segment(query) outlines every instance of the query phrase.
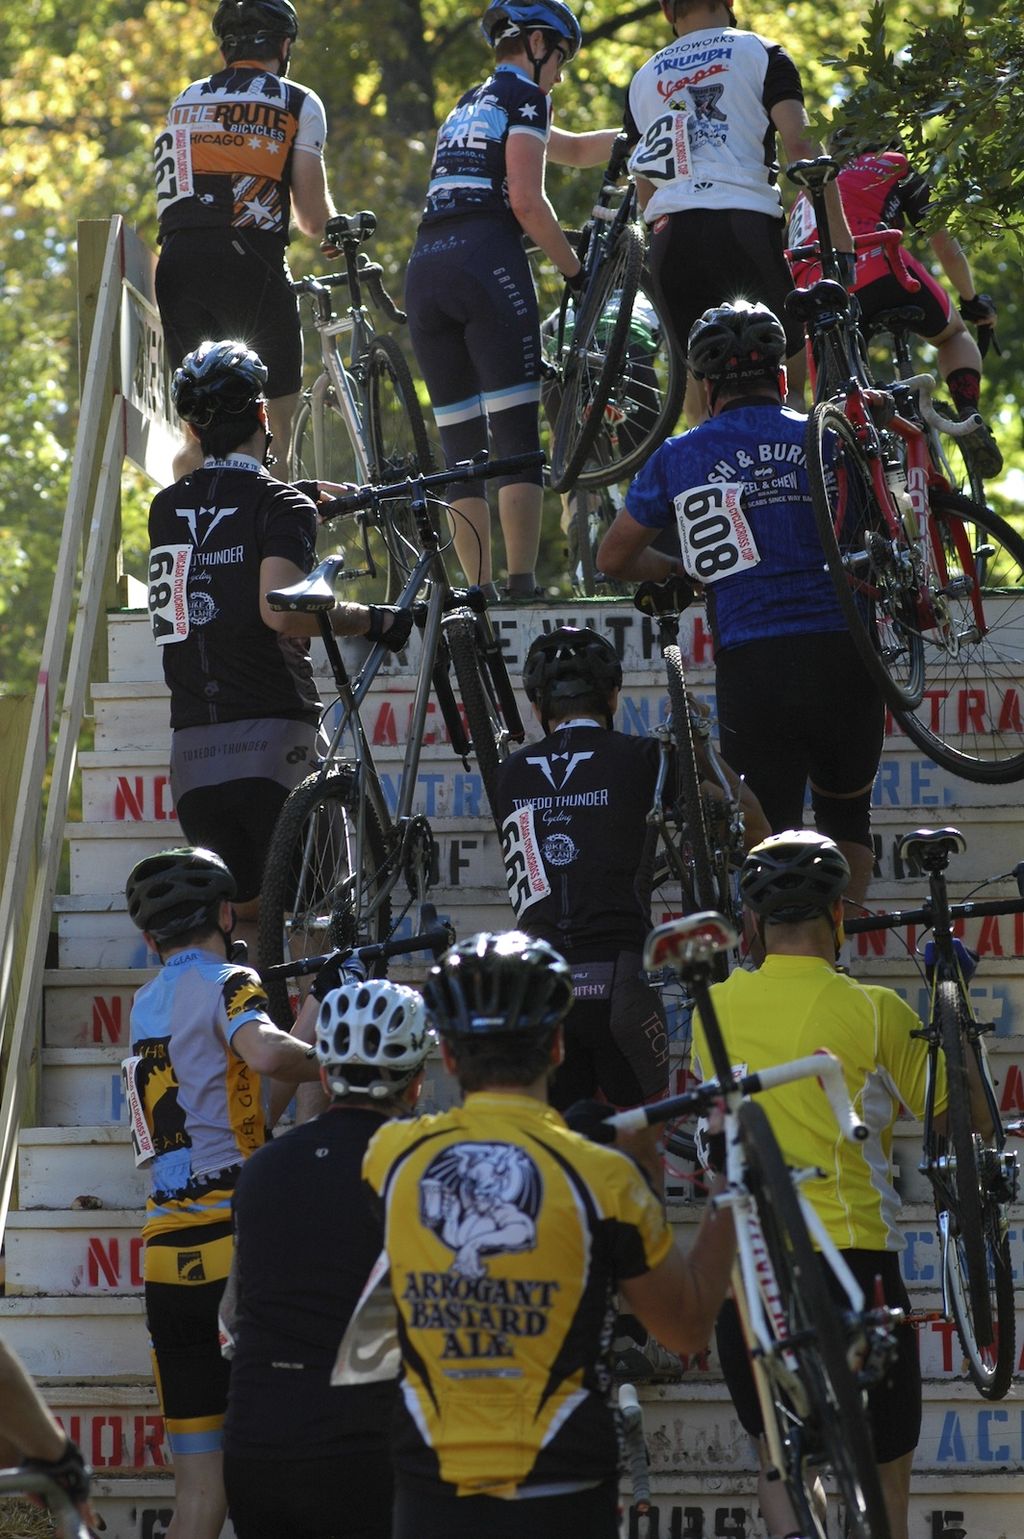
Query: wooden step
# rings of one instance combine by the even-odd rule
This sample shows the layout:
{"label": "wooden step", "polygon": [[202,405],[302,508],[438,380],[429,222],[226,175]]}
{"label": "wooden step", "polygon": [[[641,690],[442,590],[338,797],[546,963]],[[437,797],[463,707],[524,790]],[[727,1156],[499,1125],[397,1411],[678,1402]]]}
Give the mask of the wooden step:
{"label": "wooden step", "polygon": [[150,1380],[152,1371],[142,1296],[28,1296],[0,1298],[0,1331],[6,1344],[15,1351],[33,1377],[76,1382],[84,1377],[123,1381]]}

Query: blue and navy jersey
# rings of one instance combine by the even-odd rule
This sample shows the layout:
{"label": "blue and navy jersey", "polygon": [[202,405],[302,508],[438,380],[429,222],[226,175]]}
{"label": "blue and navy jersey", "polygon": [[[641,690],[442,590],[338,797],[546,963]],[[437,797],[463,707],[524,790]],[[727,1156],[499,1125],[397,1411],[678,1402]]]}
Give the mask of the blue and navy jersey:
{"label": "blue and navy jersey", "polygon": [[482,214],[509,215],[510,209],[507,186],[506,143],[511,134],[527,133],[546,143],[550,131],[551,99],[516,66],[500,64],[489,79],[463,95],[438,132],[422,223],[431,224],[454,216]]}
{"label": "blue and navy jersey", "polygon": [[846,630],[817,532],[806,467],[804,440],[807,419],[803,414],[769,403],[738,402],[691,431],[668,440],[658,449],[632,483],[626,497],[626,509],[638,523],[657,530],[684,520],[684,499],[694,488],[739,488],[739,497],[759,560],[732,575],[722,576],[706,585],[708,614],[716,651],[770,637]]}

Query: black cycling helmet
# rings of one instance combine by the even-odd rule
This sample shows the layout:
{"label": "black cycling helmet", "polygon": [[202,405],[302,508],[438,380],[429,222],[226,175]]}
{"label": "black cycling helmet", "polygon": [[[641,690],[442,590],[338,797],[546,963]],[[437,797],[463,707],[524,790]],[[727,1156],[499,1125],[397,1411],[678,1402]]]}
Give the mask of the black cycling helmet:
{"label": "black cycling helmet", "polygon": [[236,894],[236,882],[221,857],[211,850],[199,847],[183,847],[169,849],[144,858],[135,865],[127,880],[125,891],[129,916],[139,929],[149,933],[159,944],[202,927],[209,920],[212,909],[221,902],[233,900]]}
{"label": "black cycling helmet", "polygon": [[231,49],[242,43],[263,43],[276,38],[296,38],[299,30],[297,14],[290,0],[221,0],[212,22],[212,29],[223,49]]}
{"label": "black cycling helmet", "polygon": [[180,417],[200,428],[208,427],[222,417],[240,415],[253,408],[262,397],[268,376],[266,368],[259,356],[242,341],[228,339],[220,341],[205,341],[185,358],[172,377],[171,399]]}
{"label": "black cycling helmet", "polygon": [[850,878],[850,868],[838,846],[830,839],[811,830],[794,830],[772,836],[755,847],[748,854],[741,869],[739,885],[741,897],[748,907],[763,919],[785,923],[799,922],[827,914],[844,891]]}
{"label": "black cycling helmet", "polygon": [[568,59],[574,58],[582,45],[582,33],[579,23],[570,8],[560,0],[497,0],[488,7],[481,21],[481,29],[492,47],[504,39],[523,35],[538,29],[554,33],[564,43],[568,44]]}
{"label": "black cycling helmet", "polygon": [[705,311],[690,329],[687,346],[687,367],[697,379],[746,381],[775,376],[788,354],[784,327],[774,313],[764,304],[738,300]]}
{"label": "black cycling helmet", "polygon": [[528,699],[538,707],[545,730],[554,704],[595,695],[606,702],[614,689],[621,687],[623,677],[622,666],[611,643],[592,629],[560,625],[550,632],[537,637],[529,647],[523,670],[523,683]]}
{"label": "black cycling helmet", "polygon": [[445,1039],[464,1040],[499,1034],[539,1034],[550,1031],[563,1019],[574,1000],[570,970],[564,959],[547,943],[517,931],[498,933],[481,932],[450,948],[429,973],[422,992],[432,1024]]}

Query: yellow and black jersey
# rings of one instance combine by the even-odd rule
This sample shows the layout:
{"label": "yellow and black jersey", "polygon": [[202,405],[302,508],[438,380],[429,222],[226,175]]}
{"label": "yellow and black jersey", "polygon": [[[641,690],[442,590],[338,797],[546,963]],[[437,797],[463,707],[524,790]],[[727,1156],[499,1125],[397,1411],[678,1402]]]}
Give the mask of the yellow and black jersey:
{"label": "yellow and black jersey", "polygon": [[266,994],[256,972],[222,960],[199,948],[173,953],[156,977],[136,993],[131,1019],[132,1056],[123,1065],[137,1162],[148,1166],[152,1184],[143,1233],[147,1241],[194,1226],[217,1224],[229,1236],[231,1192],[238,1165],[266,1139],[260,1077],[230,1045],[235,1032],[249,1021],[268,1018]]}
{"label": "yellow and black jersey", "polygon": [[390,1122],[375,1135],[363,1164],[364,1177],[384,1201],[387,1250],[403,1355],[402,1398],[394,1462],[406,1477],[448,1484],[462,1494],[516,1495],[521,1489],[559,1488],[607,1479],[616,1459],[614,1425],[606,1400],[609,1383],[607,1361],[618,1281],[641,1275],[663,1261],[673,1242],[662,1210],[635,1164],[613,1149],[596,1146],[570,1131],[555,1110],[525,1094],[469,1094],[463,1107],[413,1122]]}
{"label": "yellow and black jersey", "polygon": [[[865,985],[837,971],[821,958],[770,955],[755,973],[737,969],[726,981],[713,987],[712,997],[731,1064],[751,1073],[826,1049],[842,1060],[847,1088],[855,1110],[870,1131],[865,1143],[852,1144],[843,1137],[816,1080],[799,1081],[758,1095],[787,1163],[794,1168],[819,1168],[824,1175],[806,1180],[802,1188],[837,1247],[898,1251],[904,1244],[895,1224],[901,1203],[893,1185],[891,1150],[894,1124],[903,1106],[919,1119],[924,1113],[927,1072],[927,1045],[912,1034],[922,1026],[914,1011],[891,989]],[[715,1076],[699,1016],[694,1019],[693,1070],[701,1080]],[[947,1097],[944,1063],[940,1057],[934,1110],[943,1110]]]}

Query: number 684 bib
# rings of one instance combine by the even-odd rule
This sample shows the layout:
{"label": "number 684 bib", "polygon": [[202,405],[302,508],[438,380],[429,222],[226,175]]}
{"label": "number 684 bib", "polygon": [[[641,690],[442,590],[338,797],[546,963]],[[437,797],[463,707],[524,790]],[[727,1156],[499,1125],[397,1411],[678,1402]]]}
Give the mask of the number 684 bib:
{"label": "number 684 bib", "polygon": [[710,584],[756,566],[761,559],[742,505],[744,483],[712,483],[687,490],[674,498],[681,546],[681,558],[688,574],[703,584]]}

